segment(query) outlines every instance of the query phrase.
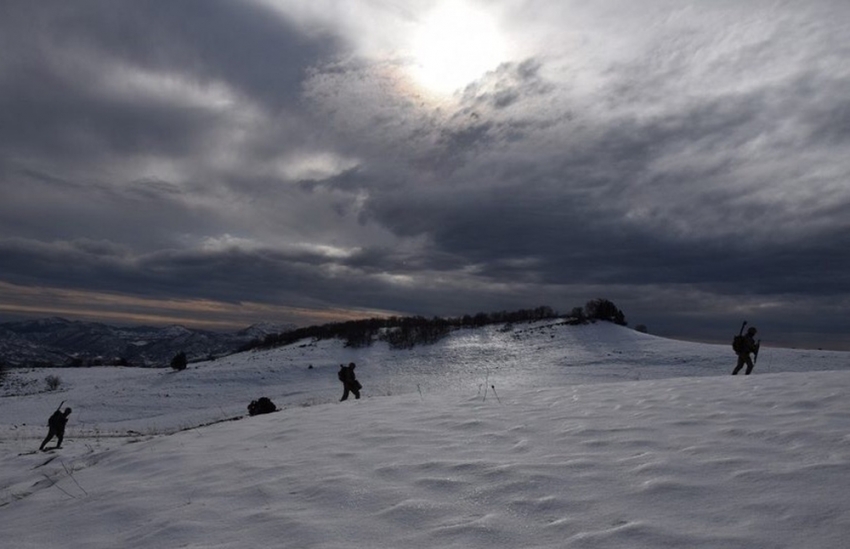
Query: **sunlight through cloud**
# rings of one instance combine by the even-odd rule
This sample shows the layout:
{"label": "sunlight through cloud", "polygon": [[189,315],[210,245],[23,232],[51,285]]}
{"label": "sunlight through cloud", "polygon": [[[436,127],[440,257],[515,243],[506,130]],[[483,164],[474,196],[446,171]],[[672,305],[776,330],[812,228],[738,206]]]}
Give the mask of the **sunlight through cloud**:
{"label": "sunlight through cloud", "polygon": [[463,2],[449,1],[441,4],[433,11],[424,17],[412,40],[412,76],[417,83],[429,91],[439,94],[450,94],[472,82],[505,60],[507,45],[505,38],[500,32],[493,17],[484,11]]}

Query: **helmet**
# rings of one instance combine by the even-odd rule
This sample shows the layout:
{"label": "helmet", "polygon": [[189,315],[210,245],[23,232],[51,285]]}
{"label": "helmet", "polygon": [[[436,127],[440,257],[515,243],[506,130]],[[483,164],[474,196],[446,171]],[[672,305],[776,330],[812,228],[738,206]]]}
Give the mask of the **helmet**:
{"label": "helmet", "polygon": [[747,331],[748,334],[752,335],[758,332],[756,328],[751,326]]}

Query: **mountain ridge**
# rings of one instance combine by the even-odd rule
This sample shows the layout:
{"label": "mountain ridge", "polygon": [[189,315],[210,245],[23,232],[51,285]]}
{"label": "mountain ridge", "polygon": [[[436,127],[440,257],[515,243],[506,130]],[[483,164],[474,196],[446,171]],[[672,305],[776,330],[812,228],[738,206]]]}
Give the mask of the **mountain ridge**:
{"label": "mountain ridge", "polygon": [[71,320],[56,316],[31,320],[0,322],[0,363],[13,367],[24,366],[59,367],[113,365],[151,367],[167,366],[172,357],[179,352],[185,352],[190,359],[207,358],[235,352],[239,347],[264,336],[295,328],[291,325],[260,323],[232,332],[218,332],[190,328],[177,324],[160,327],[148,326],[114,326],[99,322]]}

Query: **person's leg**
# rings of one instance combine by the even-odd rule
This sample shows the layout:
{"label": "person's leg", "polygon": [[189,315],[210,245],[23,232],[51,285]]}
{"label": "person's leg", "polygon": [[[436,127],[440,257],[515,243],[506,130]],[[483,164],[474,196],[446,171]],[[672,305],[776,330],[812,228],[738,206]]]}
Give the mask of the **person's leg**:
{"label": "person's leg", "polygon": [[751,358],[747,355],[745,360],[747,367],[745,374],[746,375],[750,375],[754,367],[754,363],[753,363]]}
{"label": "person's leg", "polygon": [[39,448],[39,450],[43,450],[46,444],[52,439],[54,435],[54,431],[53,428],[50,428],[48,433],[46,437],[41,444]]}
{"label": "person's leg", "polygon": [[62,443],[64,438],[64,429],[57,431],[57,444],[56,448],[61,448]]}
{"label": "person's leg", "polygon": [[344,384],[344,391],[341,401],[346,401],[349,395],[349,388],[347,384]]}
{"label": "person's leg", "polygon": [[732,375],[737,375],[738,373],[742,368],[744,364],[744,357],[740,355],[738,357],[736,366],[732,373]]}

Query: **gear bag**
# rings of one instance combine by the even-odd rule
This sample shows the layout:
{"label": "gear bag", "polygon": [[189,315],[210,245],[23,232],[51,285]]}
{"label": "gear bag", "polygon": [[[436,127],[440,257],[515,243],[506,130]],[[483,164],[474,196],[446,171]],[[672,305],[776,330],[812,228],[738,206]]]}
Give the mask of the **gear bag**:
{"label": "gear bag", "polygon": [[57,429],[61,428],[64,424],[65,416],[61,411],[57,410],[57,411],[53,413],[50,417],[48,421],[48,426],[52,428]]}
{"label": "gear bag", "polygon": [[251,402],[248,406],[249,415],[252,416],[270,413],[277,411],[276,405],[267,397],[262,397]]}
{"label": "gear bag", "polygon": [[747,352],[747,345],[745,337],[742,335],[737,335],[733,338],[732,345],[733,349],[736,354],[741,354]]}

